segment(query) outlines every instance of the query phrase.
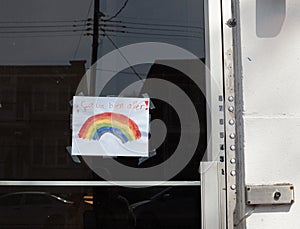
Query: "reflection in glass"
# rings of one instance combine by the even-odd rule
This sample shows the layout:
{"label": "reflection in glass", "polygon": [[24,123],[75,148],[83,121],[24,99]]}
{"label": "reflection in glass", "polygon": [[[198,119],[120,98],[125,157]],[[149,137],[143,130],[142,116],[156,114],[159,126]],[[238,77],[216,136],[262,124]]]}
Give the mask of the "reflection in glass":
{"label": "reflection in glass", "polygon": [[[96,187],[56,187],[52,181],[60,180],[85,181],[102,179],[91,171],[80,156],[74,160],[68,151],[71,145],[72,100],[81,79],[90,65],[92,29],[93,23],[93,0],[86,1],[60,0],[43,1],[33,0],[21,1],[3,0],[0,10],[1,33],[0,40],[0,180],[38,180],[49,181],[49,187],[0,187],[0,228],[62,228],[77,229],[116,228],[119,223],[130,228],[199,228],[200,214],[200,200],[199,187],[156,187],[139,189]],[[141,42],[162,42],[179,46],[193,53],[203,62],[205,57],[203,0],[151,0],[101,0],[100,5],[98,58],[125,45]],[[194,157],[190,163],[174,180],[199,180],[198,165],[206,147],[206,104],[204,95],[188,77],[174,69],[158,64],[144,65],[130,67],[119,73],[112,69],[107,69],[103,66],[97,66],[97,70],[115,72],[116,76],[105,86],[104,95],[117,95],[128,85],[141,79],[152,78],[165,79],[177,85],[188,95],[195,105],[201,124],[201,139]],[[141,169],[156,165],[168,159],[177,147],[180,132],[178,116],[172,107],[159,99],[151,99],[156,108],[151,111],[152,118],[162,119],[168,127],[167,138],[151,157],[141,163],[139,158],[115,158],[121,163]],[[199,80],[205,85],[205,78],[199,76]]]}

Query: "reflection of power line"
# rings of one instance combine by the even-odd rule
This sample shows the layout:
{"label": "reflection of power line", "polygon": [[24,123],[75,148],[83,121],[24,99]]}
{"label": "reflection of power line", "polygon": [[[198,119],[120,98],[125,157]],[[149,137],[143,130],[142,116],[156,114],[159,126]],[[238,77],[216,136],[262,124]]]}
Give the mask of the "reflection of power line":
{"label": "reflection of power line", "polygon": [[73,23],[82,22],[91,21],[91,19],[83,19],[81,20],[49,20],[41,21],[43,20],[29,21],[23,21],[25,20],[19,21],[0,21],[0,24],[28,24],[26,23],[31,24],[40,24],[47,23],[45,24],[50,23],[66,23],[68,22]]}
{"label": "reflection of power line", "polygon": [[[188,28],[192,28],[204,30],[204,28],[199,26],[186,25],[170,24],[155,23],[139,22],[126,21],[116,20],[112,20],[108,22],[117,23],[125,24],[140,25],[152,26],[165,27],[171,27]],[[103,22],[107,22],[105,21],[102,19]]]}
{"label": "reflection of power line", "polygon": [[77,37],[81,35],[79,34],[42,34],[40,35],[23,35],[19,36],[21,35],[15,36],[0,36],[0,39],[11,38],[45,38],[62,37]]}
{"label": "reflection of power line", "polygon": [[[75,51],[73,57],[73,59],[75,59],[77,55],[79,49],[83,34],[84,31],[82,31],[79,38]],[[86,17],[88,17],[91,9],[92,7],[93,0],[90,0],[90,3]]]}
{"label": "reflection of power line", "polygon": [[191,38],[195,38],[200,39],[203,37],[199,36],[188,35],[178,34],[170,34],[158,33],[154,33],[138,32],[129,31],[114,29],[105,29],[101,28],[101,31],[106,32],[110,32],[126,34],[130,34],[145,35],[157,36],[172,37],[178,37]]}
{"label": "reflection of power line", "polygon": [[172,29],[164,28],[158,27],[160,28],[148,27],[140,27],[130,26],[118,24],[110,24],[104,23],[106,24],[100,24],[101,27],[108,27],[119,28],[128,29],[139,30],[162,31],[178,32],[191,33],[200,34],[202,31],[187,30],[181,29]]}
{"label": "reflection of power line", "polygon": [[125,1],[122,7],[112,16],[106,19],[102,19],[105,21],[109,21],[115,18],[124,10],[126,6],[129,1],[130,0],[125,0]]}
{"label": "reflection of power line", "polygon": [[29,25],[19,26],[0,26],[0,29],[19,29],[34,28],[34,29],[37,28],[37,29],[40,28],[61,28],[78,27],[83,27],[88,25],[85,24],[71,24],[67,25],[31,25],[27,26]]}
{"label": "reflection of power line", "polygon": [[[150,38],[148,39],[152,38],[153,40],[154,36],[153,35],[143,34],[142,36],[141,34],[137,35],[123,34],[107,33],[106,34],[107,34],[111,37],[128,38]],[[170,39],[170,37],[168,36],[160,35],[156,35],[155,38],[158,39]],[[188,38],[183,37],[176,37],[177,41],[179,39],[184,40]],[[102,34],[99,36],[105,37],[105,34]],[[88,33],[87,35],[89,35]],[[198,37],[197,39],[199,39]]]}
{"label": "reflection of power line", "polygon": [[0,31],[0,34],[21,34],[26,33],[24,34],[29,33],[55,33],[72,32],[77,32],[86,31],[90,31],[89,27],[88,29],[82,29],[66,30],[34,30],[24,31],[26,30],[20,31]]}
{"label": "reflection of power line", "polygon": [[[111,33],[106,31],[105,33],[99,34],[99,36],[106,37],[104,36],[109,35],[111,37],[128,38],[144,38],[148,37],[153,38],[153,35],[151,34],[139,34],[134,36],[129,34],[121,34]],[[162,35],[160,35],[155,37],[159,38],[166,38],[166,36]],[[86,33],[85,36],[92,36],[92,33]],[[185,39],[187,38],[181,37],[177,37],[177,39]],[[169,39],[169,36],[168,37]]]}
{"label": "reflection of power line", "polygon": [[[118,73],[123,74],[136,75],[134,72],[120,71],[106,69],[100,68],[96,68],[96,70],[108,72]],[[141,76],[141,75],[143,76],[147,76],[147,74],[143,73],[139,73],[141,72],[137,73]]]}
{"label": "reflection of power line", "polygon": [[143,80],[143,78],[138,74],[134,68],[129,62],[125,55],[123,54],[119,48],[115,43],[110,37],[111,36],[107,35],[104,31],[104,33],[107,38],[111,43],[118,51],[120,54],[124,59],[127,63],[129,68],[130,68],[137,77],[141,80]]}

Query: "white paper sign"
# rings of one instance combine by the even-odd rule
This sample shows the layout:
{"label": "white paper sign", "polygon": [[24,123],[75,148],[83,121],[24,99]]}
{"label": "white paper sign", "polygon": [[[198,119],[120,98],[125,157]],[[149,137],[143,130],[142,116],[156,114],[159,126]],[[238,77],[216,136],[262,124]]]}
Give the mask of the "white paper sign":
{"label": "white paper sign", "polygon": [[148,156],[148,144],[149,122],[149,99],[145,98],[130,98],[108,97],[97,97],[75,96],[73,99],[73,120],[72,127],[73,131],[72,136],[72,155],[101,156],[123,156],[146,157]]}

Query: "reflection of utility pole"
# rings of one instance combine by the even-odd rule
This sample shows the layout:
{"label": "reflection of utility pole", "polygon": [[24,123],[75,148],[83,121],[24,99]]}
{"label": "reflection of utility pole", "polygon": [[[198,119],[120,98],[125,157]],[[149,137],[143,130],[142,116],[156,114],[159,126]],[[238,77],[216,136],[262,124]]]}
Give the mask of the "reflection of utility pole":
{"label": "reflection of utility pole", "polygon": [[98,55],[99,36],[99,14],[100,0],[94,0],[94,9],[93,26],[93,37],[92,50],[92,54],[91,65],[92,65],[97,61]]}
{"label": "reflection of utility pole", "polygon": [[[99,19],[105,15],[101,12],[100,11],[100,0],[94,0],[94,7],[93,26],[93,34],[92,49],[91,66],[95,64],[97,62],[98,58],[98,54],[99,38]],[[90,81],[90,91],[89,95],[93,96],[97,96],[95,95],[96,79],[96,64],[95,66],[91,68]]]}
{"label": "reflection of utility pole", "polygon": [[94,0],[94,8],[93,27],[92,51],[91,64],[90,80],[89,91],[89,95],[91,96],[95,96],[96,78],[96,62],[98,57],[99,33],[98,29],[99,25],[99,14],[100,0]]}
{"label": "reflection of utility pole", "polygon": [[[90,90],[89,94],[90,96],[99,96],[99,94],[97,95],[96,92],[96,79],[98,54],[99,38],[99,19],[104,15],[100,10],[100,0],[94,0],[94,6],[93,27],[93,34],[91,63],[90,80]],[[96,215],[99,214],[100,209],[99,208],[100,203],[103,190],[104,189],[102,189],[98,187],[93,187],[93,208],[95,212]],[[97,174],[93,172],[92,172],[94,181],[95,180],[99,180],[99,178]]]}

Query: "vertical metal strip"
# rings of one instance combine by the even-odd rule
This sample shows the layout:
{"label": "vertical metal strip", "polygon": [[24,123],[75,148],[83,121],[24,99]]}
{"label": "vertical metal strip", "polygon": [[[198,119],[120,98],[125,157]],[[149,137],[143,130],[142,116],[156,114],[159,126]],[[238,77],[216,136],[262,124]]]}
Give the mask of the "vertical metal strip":
{"label": "vertical metal strip", "polygon": [[208,143],[207,150],[208,154],[204,157],[208,161],[220,160],[218,158],[220,154],[220,142],[223,142],[220,139],[220,132],[223,132],[224,126],[219,124],[219,119],[223,119],[223,107],[219,107],[223,105],[223,95],[220,93],[223,87],[222,50],[221,16],[221,6],[219,0],[205,0],[205,36],[206,64],[209,70],[206,76],[206,98],[209,102],[210,106],[207,113],[208,131]]}
{"label": "vertical metal strip", "polygon": [[236,192],[237,188],[236,177],[237,173],[236,168],[236,148],[235,141],[236,137],[235,124],[236,126],[235,113],[236,108],[235,105],[235,91],[234,72],[233,49],[233,35],[232,31],[236,24],[236,19],[232,15],[232,7],[231,0],[222,0],[222,14],[223,42],[223,63],[224,75],[223,73],[224,81],[224,92],[225,106],[224,110],[225,118],[225,143],[226,165],[226,194],[227,216],[227,228],[230,229],[234,228],[234,213],[236,206]]}
{"label": "vertical metal strip", "polygon": [[236,21],[236,25],[233,29],[233,52],[234,60],[233,58],[234,66],[234,78],[235,96],[235,100],[236,134],[235,142],[236,150],[236,169],[237,173],[236,177],[237,191],[234,219],[235,228],[244,229],[246,227],[244,219],[246,215],[245,208],[245,176],[244,153],[244,136],[243,113],[244,106],[243,97],[242,67],[241,48],[241,43],[240,20],[240,0],[232,0],[232,14]]}
{"label": "vertical metal strip", "polygon": [[[209,102],[210,106],[210,111],[207,116],[208,138],[207,154],[201,163],[201,176],[202,220],[202,228],[211,229],[226,229],[226,196],[225,167],[224,126],[224,111],[223,80],[223,68],[222,31],[221,0],[205,0],[205,34],[206,56],[206,64],[210,71],[206,77],[206,98]],[[214,191],[212,191],[212,186],[214,187]]]}

